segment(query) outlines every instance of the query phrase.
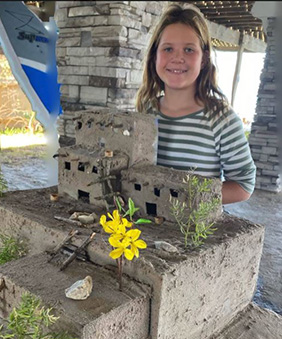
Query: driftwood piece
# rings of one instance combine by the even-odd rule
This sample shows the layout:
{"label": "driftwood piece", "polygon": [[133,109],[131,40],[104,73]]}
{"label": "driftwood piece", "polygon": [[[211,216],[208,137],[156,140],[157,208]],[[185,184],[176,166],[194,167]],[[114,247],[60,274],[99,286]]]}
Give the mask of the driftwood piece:
{"label": "driftwood piece", "polygon": [[63,240],[61,243],[60,243],[51,251],[48,253],[51,255],[51,259],[50,257],[48,261],[49,263],[54,257],[67,243],[71,238],[77,234],[78,234],[78,230],[71,230],[68,234]]}
{"label": "driftwood piece", "polygon": [[54,219],[61,221],[63,221],[69,223],[73,225],[80,226],[82,226],[82,223],[78,221],[67,218],[56,216],[54,216]]}
{"label": "driftwood piece", "polygon": [[94,231],[81,245],[80,247],[79,247],[71,254],[69,258],[67,258],[60,268],[60,271],[64,270],[77,256],[80,252],[86,248],[88,244],[92,241],[96,233]]}

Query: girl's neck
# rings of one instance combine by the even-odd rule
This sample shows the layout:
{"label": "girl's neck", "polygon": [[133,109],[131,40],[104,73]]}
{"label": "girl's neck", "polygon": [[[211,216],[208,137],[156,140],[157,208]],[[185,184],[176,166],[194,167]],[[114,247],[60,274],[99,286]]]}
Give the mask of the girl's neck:
{"label": "girl's neck", "polygon": [[200,110],[204,107],[201,103],[199,103],[195,100],[194,93],[187,93],[187,91],[181,93],[180,91],[166,91],[165,96],[160,99],[160,111],[165,115],[172,117],[179,117],[194,113]]}

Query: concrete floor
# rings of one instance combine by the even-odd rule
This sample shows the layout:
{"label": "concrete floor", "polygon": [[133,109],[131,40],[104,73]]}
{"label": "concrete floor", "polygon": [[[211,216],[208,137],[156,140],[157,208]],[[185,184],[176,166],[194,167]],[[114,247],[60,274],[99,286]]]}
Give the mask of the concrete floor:
{"label": "concrete floor", "polygon": [[262,307],[268,308],[282,315],[282,192],[278,193],[274,193],[260,190],[255,190],[255,191],[249,200],[244,202],[227,205],[223,208],[228,212],[239,217],[247,219],[255,223],[260,224],[265,226],[265,235],[263,253],[261,260],[258,283],[257,290],[253,301]]}

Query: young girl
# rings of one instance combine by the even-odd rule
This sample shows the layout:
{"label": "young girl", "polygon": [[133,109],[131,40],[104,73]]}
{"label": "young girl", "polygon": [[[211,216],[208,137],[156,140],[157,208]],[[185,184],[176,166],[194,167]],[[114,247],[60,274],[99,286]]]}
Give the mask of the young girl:
{"label": "young girl", "polygon": [[216,70],[211,59],[211,40],[205,19],[199,11],[191,7],[183,8],[179,5],[173,4],[165,11],[153,33],[149,46],[143,76],[143,82],[137,94],[136,110],[141,113],[148,112],[157,114],[158,120],[158,165],[172,167],[176,169],[192,171],[197,174],[209,177],[218,177],[223,178],[222,196],[222,203],[225,204],[247,200],[253,192],[255,181],[255,174],[256,170],[244,132],[242,122],[229,106],[226,98],[217,86],[216,79]]}

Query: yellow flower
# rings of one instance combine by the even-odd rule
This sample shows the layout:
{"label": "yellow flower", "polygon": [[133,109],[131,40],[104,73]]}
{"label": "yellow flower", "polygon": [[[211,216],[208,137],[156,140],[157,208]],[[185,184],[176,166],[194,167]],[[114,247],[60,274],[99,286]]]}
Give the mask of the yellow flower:
{"label": "yellow flower", "polygon": [[126,227],[131,227],[132,223],[127,220],[126,218],[122,218],[119,213],[118,210],[114,210],[112,216],[109,212],[107,215],[111,220],[110,221],[106,221],[106,215],[102,215],[100,219],[100,223],[106,233],[110,233],[115,234],[115,233],[120,234],[125,234],[126,232]]}
{"label": "yellow flower", "polygon": [[128,238],[129,243],[131,246],[131,250],[134,256],[139,257],[139,252],[138,248],[143,249],[145,249],[147,246],[146,242],[142,240],[141,239],[137,240],[139,237],[141,233],[141,231],[137,229],[131,229],[133,230],[129,230],[126,234],[127,239]]}
{"label": "yellow flower", "polygon": [[[136,240],[140,237],[141,231],[137,229],[134,229],[129,231],[121,238],[119,234],[114,235],[114,234],[110,236],[109,241],[109,242],[113,247],[117,248],[112,251],[111,251],[109,255],[114,259],[116,259],[120,257],[120,256],[124,254],[127,260],[131,260],[135,257],[133,256],[139,257],[139,252],[138,248],[139,248],[143,249],[147,247],[147,244],[142,240]],[[130,246],[130,249],[127,247]]]}

